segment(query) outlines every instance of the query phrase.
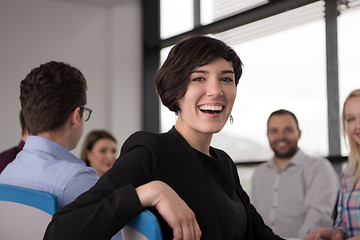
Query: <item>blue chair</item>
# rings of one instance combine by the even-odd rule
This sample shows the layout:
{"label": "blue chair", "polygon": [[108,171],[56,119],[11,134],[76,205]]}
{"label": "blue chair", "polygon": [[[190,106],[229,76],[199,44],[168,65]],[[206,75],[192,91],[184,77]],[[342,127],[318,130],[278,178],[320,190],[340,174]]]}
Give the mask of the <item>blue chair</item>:
{"label": "blue chair", "polygon": [[161,231],[160,226],[156,218],[150,211],[146,210],[144,210],[133,219],[121,230],[122,234],[123,240],[162,240],[162,235]]}
{"label": "blue chair", "polygon": [[52,216],[58,209],[58,202],[57,198],[54,194],[47,192],[25,188],[6,184],[0,184],[0,239],[13,240],[23,239],[34,240],[42,239],[48,224],[51,220]]}

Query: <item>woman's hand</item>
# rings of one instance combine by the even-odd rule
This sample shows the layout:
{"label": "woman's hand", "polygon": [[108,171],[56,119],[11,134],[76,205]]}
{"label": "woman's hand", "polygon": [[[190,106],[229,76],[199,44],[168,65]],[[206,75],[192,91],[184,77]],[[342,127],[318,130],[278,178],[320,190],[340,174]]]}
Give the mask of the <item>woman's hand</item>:
{"label": "woman's hand", "polygon": [[323,227],[325,228],[321,228],[310,233],[303,239],[306,240],[320,240],[318,239],[327,240],[343,240],[345,235],[342,231],[334,229],[327,228]]}
{"label": "woman's hand", "polygon": [[164,219],[173,230],[174,240],[199,240],[201,236],[201,231],[198,224],[194,213],[187,205],[178,195],[173,189],[163,182],[159,181],[153,181],[136,188],[136,191],[139,197],[141,203],[143,207],[150,207],[155,206],[157,210]]}

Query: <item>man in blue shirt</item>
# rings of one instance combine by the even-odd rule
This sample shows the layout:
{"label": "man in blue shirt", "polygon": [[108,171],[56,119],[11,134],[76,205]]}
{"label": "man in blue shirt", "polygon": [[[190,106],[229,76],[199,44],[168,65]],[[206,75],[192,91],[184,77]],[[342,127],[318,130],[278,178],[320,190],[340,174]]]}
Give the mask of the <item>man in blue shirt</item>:
{"label": "man in blue shirt", "polygon": [[33,69],[20,84],[20,98],[22,110],[29,133],[23,149],[16,157],[3,171],[0,175],[0,183],[8,184],[50,192],[58,197],[60,209],[94,185],[98,179],[96,172],[87,166],[69,151],[75,148],[82,134],[85,122],[90,118],[91,110],[85,107],[87,100],[86,96],[87,84],[85,78],[79,70],[65,63],[51,61]]}

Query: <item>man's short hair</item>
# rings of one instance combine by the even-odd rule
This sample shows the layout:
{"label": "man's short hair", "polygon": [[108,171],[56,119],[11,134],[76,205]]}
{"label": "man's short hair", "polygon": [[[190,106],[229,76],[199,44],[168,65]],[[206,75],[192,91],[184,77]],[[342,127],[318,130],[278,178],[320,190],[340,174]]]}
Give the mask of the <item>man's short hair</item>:
{"label": "man's short hair", "polygon": [[86,97],[87,83],[82,73],[77,69],[65,63],[61,62],[50,61],[35,68],[27,75],[25,79],[21,81],[20,88],[20,98],[22,110],[28,130],[31,135],[37,135],[43,132],[57,129],[65,123],[69,115],[76,107],[86,105]]}
{"label": "man's short hair", "polygon": [[267,126],[269,125],[269,121],[272,116],[279,115],[289,115],[294,119],[298,130],[300,130],[297,118],[296,118],[295,114],[287,110],[283,109],[279,109],[279,110],[272,112],[269,117],[267,122]]}

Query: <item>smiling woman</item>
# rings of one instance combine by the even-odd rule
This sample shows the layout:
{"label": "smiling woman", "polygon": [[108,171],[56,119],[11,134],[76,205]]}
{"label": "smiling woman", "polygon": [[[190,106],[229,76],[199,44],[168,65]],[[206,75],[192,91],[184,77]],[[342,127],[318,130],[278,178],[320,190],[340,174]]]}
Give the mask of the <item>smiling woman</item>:
{"label": "smiling woman", "polygon": [[[223,58],[219,57],[210,63],[197,67],[192,71],[185,95],[179,101],[180,110],[177,112],[178,118],[175,127],[184,138],[189,142],[191,146],[210,156],[209,150],[209,146],[213,133],[219,132],[226,123],[231,113],[232,108],[236,95],[235,75],[233,70],[232,64]],[[196,134],[195,132],[201,132],[201,135]]]}
{"label": "smiling woman", "polygon": [[85,162],[87,166],[93,167],[100,178],[106,171],[110,169],[118,156],[118,151],[116,146],[117,142],[114,136],[108,132],[104,130],[93,130],[87,135],[83,144],[80,156],[80,159]]}
{"label": "smiling woman", "polygon": [[349,164],[343,171],[341,182],[341,187],[339,193],[337,209],[337,216],[333,229],[324,227],[310,233],[304,240],[332,239],[336,239],[360,240],[360,223],[359,219],[360,213],[359,201],[360,191],[360,166],[359,168],[360,160],[360,89],[354,89],[347,97],[344,102],[343,107],[342,121],[343,125],[344,136],[348,143],[350,148],[350,152],[348,160]]}
{"label": "smiling woman", "polygon": [[[265,225],[262,219],[250,202],[240,183],[236,168],[230,156],[223,151],[210,146],[213,135],[222,129],[230,116],[236,95],[236,90],[242,71],[242,63],[235,51],[223,42],[214,38],[203,36],[195,36],[181,41],[176,44],[155,77],[157,91],[163,104],[178,115],[177,121],[174,127],[166,133],[158,134],[142,131],[134,133],[127,139],[122,147],[121,153],[111,169],[105,173],[94,187],[55,215],[50,225],[45,239],[69,239],[67,233],[71,231],[71,236],[100,236],[105,239],[109,238],[123,227],[127,220],[139,213],[139,209],[152,206],[149,210],[157,216],[161,227],[163,239],[211,239],[275,239],[282,239],[274,234],[270,228]],[[144,203],[140,190],[158,179],[176,193],[176,197],[167,197],[161,200],[151,199],[151,205]],[[131,206],[126,206],[118,203],[125,196],[118,193],[125,187],[133,189],[138,199],[125,202]],[[166,209],[171,204],[175,205],[173,211]],[[70,225],[65,219],[73,219]],[[146,191],[148,196],[154,191]],[[126,198],[133,196],[129,193]],[[79,219],[87,219],[85,222]]]}

